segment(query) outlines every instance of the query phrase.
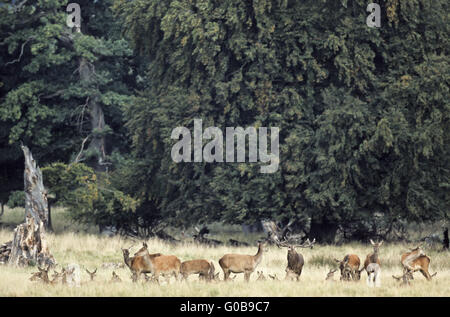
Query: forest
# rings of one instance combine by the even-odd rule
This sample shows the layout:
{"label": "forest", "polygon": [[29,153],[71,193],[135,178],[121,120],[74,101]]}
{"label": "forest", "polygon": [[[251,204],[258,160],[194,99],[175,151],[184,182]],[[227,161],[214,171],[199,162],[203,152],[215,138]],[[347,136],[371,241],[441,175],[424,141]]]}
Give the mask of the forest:
{"label": "forest", "polygon": [[[407,238],[408,223],[438,223],[447,226],[450,214],[450,69],[449,50],[450,28],[448,2],[441,0],[381,0],[381,27],[369,27],[366,23],[368,1],[358,0],[164,0],[78,0],[81,17],[80,25],[67,26],[69,0],[0,0],[0,209],[24,206],[24,146],[29,148],[42,171],[49,207],[64,207],[73,221],[102,228],[113,228],[121,234],[142,238],[158,236],[168,228],[184,229],[208,224],[253,225],[263,220],[273,221],[283,227],[289,224],[293,232],[325,244],[334,242],[338,234],[346,241],[367,241],[373,239],[396,241]],[[170,155],[176,141],[170,137],[175,127],[186,127],[193,132],[195,119],[201,119],[204,127],[217,127],[223,131],[228,127],[279,127],[279,165],[275,173],[260,173],[263,161],[225,162],[175,162]],[[52,230],[51,214],[47,229]]]}

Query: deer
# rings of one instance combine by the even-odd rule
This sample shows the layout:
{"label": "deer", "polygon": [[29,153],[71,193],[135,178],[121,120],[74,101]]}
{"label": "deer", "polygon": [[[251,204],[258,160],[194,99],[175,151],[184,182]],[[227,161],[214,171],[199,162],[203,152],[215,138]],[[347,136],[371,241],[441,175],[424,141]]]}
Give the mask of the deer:
{"label": "deer", "polygon": [[94,268],[96,269],[92,272],[91,272],[86,268],[85,270],[88,274],[90,277],[90,281],[94,281],[95,275],[96,277],[97,268]]}
{"label": "deer", "polygon": [[360,262],[360,260],[358,256],[354,254],[347,254],[342,261],[335,258],[334,260],[338,263],[339,263],[339,267],[341,274],[340,280],[346,281],[350,281],[352,278],[355,282],[356,281],[360,280],[360,274],[363,269],[359,270]]}
{"label": "deer", "polygon": [[202,259],[199,260],[195,260],[185,261],[181,263],[180,272],[183,280],[186,280],[189,275],[194,274],[199,274],[199,280],[212,280],[214,277],[215,268],[213,262]]}
{"label": "deer", "polygon": [[436,271],[432,276],[428,270],[431,259],[424,253],[420,246],[415,247],[417,248],[412,249],[408,252],[402,254],[401,259],[401,263],[404,269],[404,274],[409,274],[409,279],[413,279],[413,273],[419,271],[423,274],[425,278],[429,281],[438,273]]}
{"label": "deer", "polygon": [[334,273],[338,270],[336,269],[330,269],[330,271],[328,272],[326,277],[325,280],[326,281],[334,282]]}
{"label": "deer", "polygon": [[46,268],[41,268],[39,265],[38,268],[39,272],[32,273],[32,275],[29,280],[32,281],[39,281],[39,280],[47,284],[51,283],[50,282],[48,275],[49,266],[45,269]]}
{"label": "deer", "polygon": [[383,243],[383,241],[375,243],[374,241],[370,239],[370,241],[373,247],[374,252],[367,255],[364,264],[364,268],[366,271],[369,276],[369,272],[370,273],[367,269],[368,265],[371,263],[377,263],[381,268],[381,263],[378,257],[379,249]]}
{"label": "deer", "polygon": [[258,252],[254,255],[228,254],[226,254],[218,261],[224,273],[224,281],[228,280],[230,273],[244,273],[244,279],[248,282],[252,273],[262,260],[263,253],[265,250],[265,244],[260,242],[258,245]]}
{"label": "deer", "polygon": [[297,253],[295,249],[296,247],[301,248],[313,248],[315,243],[315,239],[311,242],[308,238],[305,243],[298,245],[290,244],[285,241],[276,243],[278,247],[285,247],[289,248],[288,251],[287,258],[288,262],[287,266],[285,270],[286,271],[286,275],[285,279],[289,280],[296,279],[298,282],[304,265],[304,259],[302,254]]}
{"label": "deer", "polygon": [[258,275],[256,280],[259,281],[264,281],[266,280],[266,276],[265,278],[263,271],[257,271],[257,275]]}
{"label": "deer", "polygon": [[[136,252],[134,256],[130,258],[129,254],[129,250],[131,247],[127,249],[122,249],[125,264],[128,266],[132,273],[132,278],[133,282],[136,282],[143,273],[151,273],[151,268],[145,260],[143,256],[137,255],[140,252],[144,252],[143,248],[142,248],[137,252]],[[160,253],[157,253],[153,254],[148,254],[149,257],[157,257],[163,255]],[[146,247],[147,245],[144,241],[143,245]]]}
{"label": "deer", "polygon": [[369,263],[366,269],[368,273],[367,281],[367,285],[370,287],[376,286],[377,287],[381,286],[381,268],[379,264],[377,263]]}
{"label": "deer", "polygon": [[62,272],[63,276],[63,279],[67,285],[71,287],[73,286],[80,287],[81,283],[81,273],[79,265],[75,263],[72,263],[67,266]]}
{"label": "deer", "polygon": [[392,275],[392,277],[398,281],[399,281],[401,286],[409,286],[412,275],[410,275],[408,271],[406,272],[404,272],[402,276],[398,276]]}
{"label": "deer", "polygon": [[149,254],[147,245],[144,241],[142,248],[136,253],[135,252],[135,257],[141,256],[146,267],[149,271],[146,273],[153,273],[156,280],[159,284],[159,275],[161,274],[168,275],[172,274],[177,280],[179,276],[181,267],[181,262],[176,256],[172,255],[160,255],[156,256]]}
{"label": "deer", "polygon": [[111,282],[115,283],[116,282],[120,282],[122,281],[120,277],[114,272],[116,271],[113,271],[112,274]]}

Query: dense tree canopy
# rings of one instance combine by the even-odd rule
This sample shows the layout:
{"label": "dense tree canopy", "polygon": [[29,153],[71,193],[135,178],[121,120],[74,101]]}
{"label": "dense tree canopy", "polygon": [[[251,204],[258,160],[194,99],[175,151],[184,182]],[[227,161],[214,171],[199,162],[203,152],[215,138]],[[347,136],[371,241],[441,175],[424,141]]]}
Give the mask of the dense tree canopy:
{"label": "dense tree canopy", "polygon": [[[350,239],[385,234],[403,220],[434,221],[449,218],[450,175],[449,146],[449,28],[447,3],[443,1],[407,0],[376,1],[381,4],[381,28],[371,28],[366,25],[367,1],[357,0],[262,0],[244,1],[222,0],[117,0],[79,1],[83,17],[81,33],[69,33],[65,22],[67,1],[59,0],[30,1],[17,12],[2,11],[1,33],[0,122],[5,129],[0,131],[1,161],[0,181],[10,179],[5,165],[17,166],[17,142],[21,140],[35,147],[38,157],[47,162],[85,161],[99,175],[105,172],[105,162],[110,165],[113,190],[134,197],[133,216],[119,220],[149,227],[160,224],[182,226],[203,222],[249,223],[266,218],[284,222],[295,218],[296,228],[325,242],[332,242],[338,228]],[[173,129],[182,125],[193,131],[194,119],[202,119],[204,127],[276,127],[280,128],[280,165],[276,173],[260,174],[261,163],[176,163],[171,158]],[[92,114],[104,113],[104,123]]]}

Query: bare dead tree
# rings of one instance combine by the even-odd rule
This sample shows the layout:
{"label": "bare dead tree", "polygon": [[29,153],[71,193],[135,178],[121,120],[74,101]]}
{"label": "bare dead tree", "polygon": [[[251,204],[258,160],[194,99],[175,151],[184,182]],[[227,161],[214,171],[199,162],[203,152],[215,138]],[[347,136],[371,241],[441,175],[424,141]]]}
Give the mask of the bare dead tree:
{"label": "bare dead tree", "polygon": [[46,229],[49,224],[49,219],[47,196],[47,192],[43,184],[42,174],[33,157],[30,151],[26,146],[22,146],[25,158],[24,186],[25,194],[25,222],[17,226],[14,232],[13,240],[2,245],[0,256],[3,260],[11,265],[22,266],[28,265],[32,263],[45,266],[52,266],[57,263],[49,251],[45,235]]}

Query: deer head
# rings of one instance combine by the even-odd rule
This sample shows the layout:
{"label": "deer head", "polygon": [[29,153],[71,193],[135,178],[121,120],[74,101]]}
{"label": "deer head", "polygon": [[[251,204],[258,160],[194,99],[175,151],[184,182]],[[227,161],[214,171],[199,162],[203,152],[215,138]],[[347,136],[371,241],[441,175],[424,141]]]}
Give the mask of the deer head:
{"label": "deer head", "polygon": [[90,272],[87,268],[86,271],[89,275],[90,277],[90,281],[93,281],[95,276],[96,276],[97,268],[94,268],[96,269],[92,272]]}

